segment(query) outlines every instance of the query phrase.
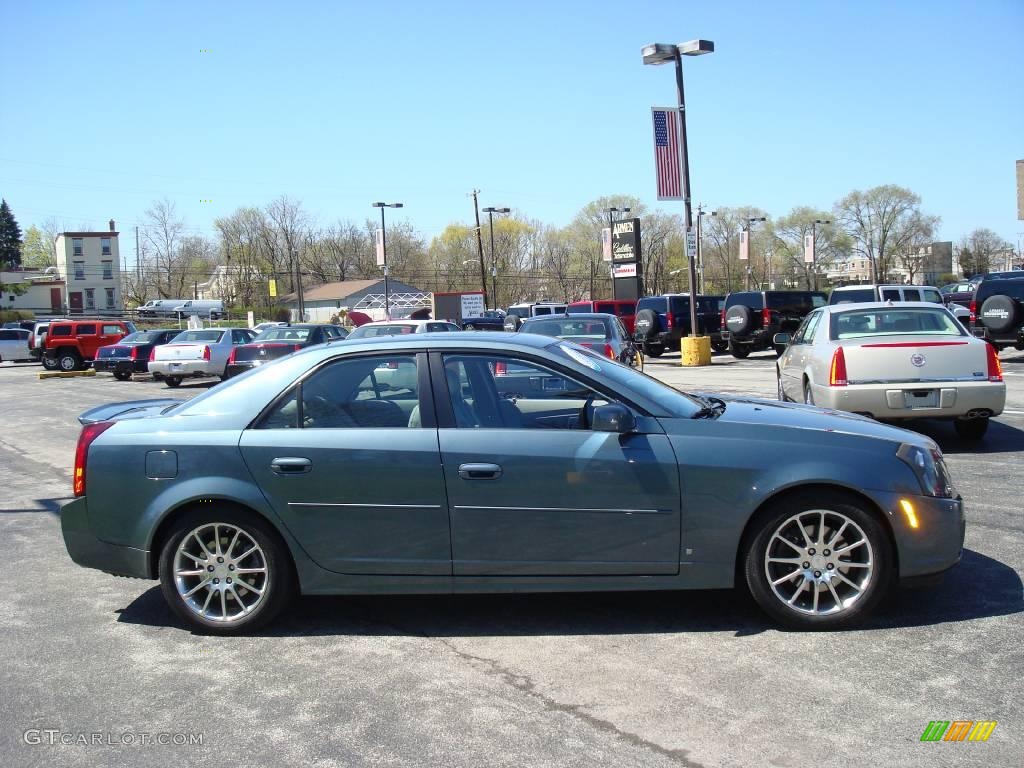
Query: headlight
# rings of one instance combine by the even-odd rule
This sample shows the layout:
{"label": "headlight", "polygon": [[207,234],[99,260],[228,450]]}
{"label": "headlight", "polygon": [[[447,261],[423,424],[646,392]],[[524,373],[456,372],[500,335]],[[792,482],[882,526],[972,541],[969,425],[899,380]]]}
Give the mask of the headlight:
{"label": "headlight", "polygon": [[952,498],[955,494],[950,476],[945,464],[941,453],[937,448],[927,449],[907,444],[901,444],[896,455],[907,464],[915,473],[925,494],[930,496],[944,498]]}

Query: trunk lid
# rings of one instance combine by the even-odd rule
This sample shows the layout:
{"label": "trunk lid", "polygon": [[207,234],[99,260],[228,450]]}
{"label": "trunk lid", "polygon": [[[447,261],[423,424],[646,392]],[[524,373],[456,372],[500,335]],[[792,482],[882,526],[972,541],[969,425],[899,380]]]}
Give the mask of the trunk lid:
{"label": "trunk lid", "polygon": [[925,382],[969,379],[983,381],[987,379],[987,356],[986,343],[963,337],[940,340],[915,338],[911,336],[888,336],[883,338],[852,340],[839,342],[845,356],[847,379],[850,384],[873,382]]}
{"label": "trunk lid", "polygon": [[86,411],[79,415],[78,420],[83,425],[103,421],[115,421],[129,419],[145,418],[158,415],[169,406],[179,404],[186,401],[180,399],[166,398],[160,398],[104,404]]}
{"label": "trunk lid", "polygon": [[156,347],[154,360],[200,360],[204,358],[204,348],[210,345],[206,343],[188,343],[184,344],[167,344]]}

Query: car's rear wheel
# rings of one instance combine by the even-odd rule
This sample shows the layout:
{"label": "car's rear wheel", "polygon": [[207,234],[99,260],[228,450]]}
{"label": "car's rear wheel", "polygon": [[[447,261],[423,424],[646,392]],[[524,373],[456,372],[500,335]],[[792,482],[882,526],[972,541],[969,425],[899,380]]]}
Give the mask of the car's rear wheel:
{"label": "car's rear wheel", "polygon": [[738,344],[734,344],[730,342],[729,350],[733,357],[739,359],[744,359],[748,357],[751,351],[749,346]]}
{"label": "car's rear wheel", "polygon": [[976,418],[972,419],[959,419],[954,422],[954,426],[958,436],[962,439],[967,440],[979,440],[983,438],[987,431],[989,424],[989,418]]}
{"label": "car's rear wheel", "polygon": [[891,542],[888,534],[876,517],[857,502],[844,496],[816,493],[784,499],[770,507],[759,520],[751,543],[745,554],[744,568],[747,584],[755,600],[764,611],[781,623],[799,629],[832,629],[851,625],[864,619],[884,595],[892,580]]}
{"label": "car's rear wheel", "polygon": [[813,393],[810,382],[805,379],[803,389],[804,403],[807,405],[815,405]]}
{"label": "car's rear wheel", "polygon": [[777,371],[777,399],[782,402],[787,402],[788,400],[785,394],[781,378],[781,374]]}
{"label": "car's rear wheel", "polygon": [[720,339],[716,339],[712,338],[711,343],[712,348],[715,352],[722,353],[728,351],[728,343]]}
{"label": "car's rear wheel", "polygon": [[665,348],[663,344],[651,343],[645,343],[643,346],[643,353],[648,356],[656,358],[660,357],[665,353]]}
{"label": "car's rear wheel", "polygon": [[213,634],[232,634],[251,630],[273,619],[288,604],[294,589],[293,569],[286,549],[271,527],[255,516],[232,509],[202,509],[188,513],[176,522],[160,554],[159,577],[163,594],[170,607],[192,627]]}
{"label": "car's rear wheel", "polygon": [[58,370],[59,366],[57,359],[45,355],[40,359],[45,370],[51,371]]}
{"label": "car's rear wheel", "polygon": [[76,351],[61,351],[57,357],[57,367],[64,372],[69,372],[77,370],[82,367],[82,360]]}
{"label": "car's rear wheel", "polygon": [[167,376],[165,379],[166,386],[173,388],[179,387],[181,385],[183,378],[182,376]]}
{"label": "car's rear wheel", "polygon": [[131,374],[127,372],[121,371],[113,371],[114,378],[120,381],[126,381],[131,378]]}

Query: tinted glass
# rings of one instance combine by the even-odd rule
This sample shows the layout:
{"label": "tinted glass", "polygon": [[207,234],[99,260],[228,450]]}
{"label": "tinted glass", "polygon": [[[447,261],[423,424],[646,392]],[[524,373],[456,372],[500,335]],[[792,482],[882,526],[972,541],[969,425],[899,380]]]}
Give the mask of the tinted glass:
{"label": "tinted glass", "polygon": [[376,325],[364,325],[354,330],[348,337],[353,339],[377,337],[378,336],[401,335],[410,334],[415,332],[416,326],[412,324],[396,324]]}
{"label": "tinted glass", "polygon": [[304,428],[389,428],[419,426],[417,364],[414,355],[389,355],[343,359],[330,364],[311,375],[301,386],[302,419]]}
{"label": "tinted glass", "polygon": [[77,326],[77,335],[95,335],[97,327],[95,324],[81,324]]}
{"label": "tinted glass", "polygon": [[922,300],[937,303],[942,303],[942,298],[939,292],[933,289],[922,289]]}
{"label": "tinted glass", "polygon": [[259,342],[285,340],[295,342],[301,342],[306,340],[311,333],[311,329],[304,328],[275,327],[263,331],[255,337],[254,341]]}
{"label": "tinted glass", "polygon": [[16,334],[12,330],[4,329],[0,331],[0,340],[8,341],[9,340],[13,340],[17,338]]}
{"label": "tinted glass", "polygon": [[870,302],[878,300],[874,288],[862,288],[864,289],[844,290],[838,290],[834,291],[830,299],[831,304],[866,302]]}
{"label": "tinted glass", "polygon": [[215,330],[193,330],[183,332],[177,335],[173,340],[176,343],[201,342],[218,342],[223,335],[223,331]]}
{"label": "tinted glass", "polygon": [[522,332],[549,336],[557,338],[574,339],[603,340],[611,337],[609,325],[606,321],[592,318],[588,319],[554,318],[525,323],[521,329]]}
{"label": "tinted glass", "polygon": [[993,295],[1005,295],[1022,300],[1024,300],[1024,281],[1014,280],[994,280],[992,281],[985,281],[980,284],[977,290],[976,299],[980,305],[984,300]]}
{"label": "tinted glass", "polygon": [[[585,304],[571,305],[567,306],[567,313],[572,314],[591,313],[592,311],[590,303],[583,303]],[[609,311],[607,310],[597,310],[600,311]]]}
{"label": "tinted glass", "polygon": [[743,305],[755,310],[760,310],[764,308],[764,302],[762,294],[758,292],[741,292],[731,294],[726,297],[726,308],[738,305]]}
{"label": "tinted glass", "polygon": [[48,335],[54,337],[68,337],[72,335],[72,327],[69,325],[55,325],[48,331]]}
{"label": "tinted glass", "polygon": [[919,289],[914,289],[908,288],[904,290],[904,300],[909,301],[921,301],[921,293]]}
{"label": "tinted glass", "polygon": [[911,308],[897,308],[893,307],[870,310],[855,310],[834,314],[831,319],[830,338],[836,340],[874,336],[911,335],[915,334],[953,336],[962,336],[967,334],[949,313],[941,309]]}
{"label": "tinted glass", "polygon": [[809,292],[794,292],[767,292],[768,307],[779,311],[792,312],[809,312],[811,309],[827,305],[824,294]]}

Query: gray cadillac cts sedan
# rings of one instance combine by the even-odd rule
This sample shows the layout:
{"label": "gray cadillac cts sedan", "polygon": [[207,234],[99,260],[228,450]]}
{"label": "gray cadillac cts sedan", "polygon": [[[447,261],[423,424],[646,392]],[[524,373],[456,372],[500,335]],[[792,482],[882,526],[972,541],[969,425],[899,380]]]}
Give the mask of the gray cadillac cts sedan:
{"label": "gray cadillac cts sedan", "polygon": [[225,634],[250,630],[274,618],[296,594],[639,590],[721,588],[745,583],[760,607],[782,624],[809,629],[832,629],[861,621],[896,581],[940,573],[959,562],[964,535],[964,513],[937,446],[928,438],[858,416],[766,400],[688,395],[573,344],[538,335],[440,333],[318,345],[237,377],[188,402],[149,401],[108,405],[83,414],[74,472],[75,500],[62,507],[62,534],[74,562],[114,574],[159,580],[168,604],[196,630]]}

